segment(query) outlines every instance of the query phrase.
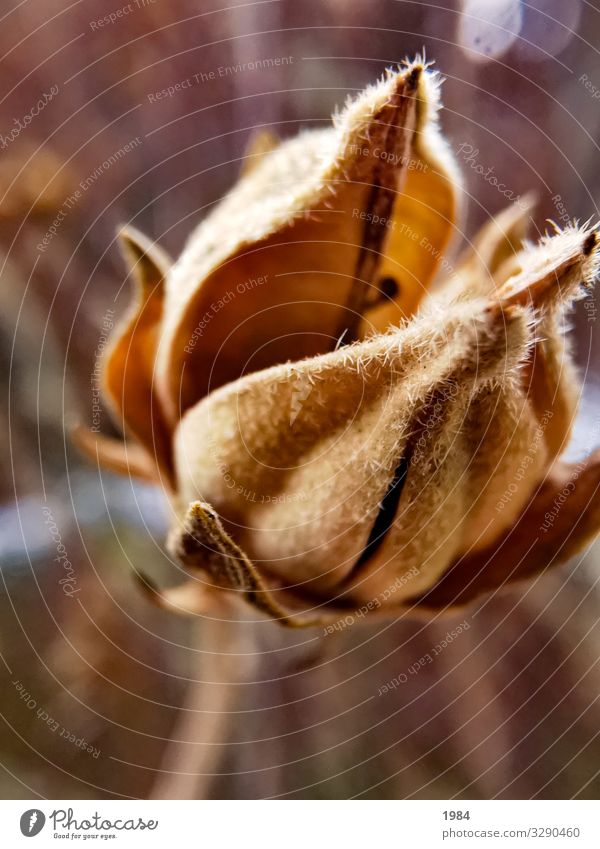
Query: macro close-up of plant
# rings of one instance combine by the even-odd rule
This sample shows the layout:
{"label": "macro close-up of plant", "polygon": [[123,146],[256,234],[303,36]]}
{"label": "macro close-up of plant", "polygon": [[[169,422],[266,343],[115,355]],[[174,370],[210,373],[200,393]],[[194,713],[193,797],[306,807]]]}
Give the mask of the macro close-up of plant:
{"label": "macro close-up of plant", "polygon": [[[480,0],[291,3],[285,0],[215,6],[190,0],[107,3],[14,0],[0,36],[4,89],[0,105],[0,228],[5,300],[1,339],[5,392],[0,527],[2,562],[0,653],[3,663],[0,799],[132,801],[281,799],[474,800],[597,800],[600,788],[599,692],[600,374],[595,285],[600,274],[598,145],[600,84],[598,9],[584,2]],[[22,836],[37,834],[51,818],[55,837],[89,829],[39,807],[21,814]]]}
{"label": "macro close-up of plant", "polygon": [[[232,591],[286,625],[319,625],[378,598],[380,610],[444,608],[502,584],[543,571],[577,553],[600,529],[600,453],[571,464],[561,462],[577,409],[577,382],[565,338],[565,312],[594,285],[598,267],[596,229],[574,223],[525,245],[530,207],[516,204],[489,221],[444,281],[428,291],[456,222],[458,169],[437,127],[438,76],[417,60],[367,89],[338,115],[331,130],[309,131],[281,145],[264,131],[251,145],[240,182],[190,237],[180,258],[173,264],[152,241],[129,229],[120,236],[136,288],[132,310],[115,334],[104,368],[104,390],[125,440],[97,440],[90,431],[77,431],[81,447],[109,469],[156,481],[172,494],[175,519],[167,549],[194,577],[162,595],[139,576],[160,604],[203,613],[218,589]],[[565,487],[570,499],[550,527],[542,527],[545,515]],[[295,614],[294,604],[310,608],[307,614]]]}

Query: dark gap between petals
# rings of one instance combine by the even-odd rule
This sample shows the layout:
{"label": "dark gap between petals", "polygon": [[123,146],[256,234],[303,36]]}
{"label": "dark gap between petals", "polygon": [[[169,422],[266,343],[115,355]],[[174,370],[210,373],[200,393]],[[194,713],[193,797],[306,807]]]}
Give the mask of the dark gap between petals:
{"label": "dark gap between petals", "polygon": [[365,547],[354,567],[355,570],[362,565],[375,554],[382,544],[395,518],[409,468],[409,459],[404,455],[396,468],[393,478],[380,504],[379,510],[372,527]]}

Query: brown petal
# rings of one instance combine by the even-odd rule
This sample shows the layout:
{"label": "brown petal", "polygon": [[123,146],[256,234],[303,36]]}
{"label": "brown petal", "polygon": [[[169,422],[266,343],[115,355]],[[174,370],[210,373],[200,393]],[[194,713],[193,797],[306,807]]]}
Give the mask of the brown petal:
{"label": "brown petal", "polygon": [[493,545],[482,551],[462,555],[435,586],[415,602],[421,607],[435,609],[466,604],[481,594],[533,576],[578,554],[597,535],[600,528],[600,451],[596,451],[584,461],[577,464],[557,463],[535,493],[516,524]]}
{"label": "brown petal", "polygon": [[352,598],[365,601],[386,595],[386,588],[409,573],[411,577],[388,598],[396,606],[401,599],[427,589],[443,574],[452,558],[472,542],[481,545],[486,537],[494,538],[518,511],[545,465],[546,453],[542,440],[532,452],[531,463],[520,477],[510,505],[500,514],[489,510],[515,472],[514,460],[518,459],[524,447],[532,445],[536,423],[528,403],[520,391],[520,376],[514,365],[527,351],[527,323],[524,316],[490,313],[486,336],[482,332],[448,380],[436,391],[416,419],[414,434],[405,453],[408,469],[396,512],[386,533],[364,563],[358,562],[344,585]]}
{"label": "brown petal", "polygon": [[381,83],[364,91],[339,117],[333,129],[307,132],[281,145],[242,180],[192,236],[169,278],[163,336],[158,361],[159,386],[171,422],[209,391],[248,372],[291,359],[295,360],[333,349],[345,331],[347,342],[355,333],[375,275],[387,229],[378,222],[391,216],[399,178],[414,129],[416,105],[415,96],[422,67],[415,64],[399,74],[389,73]]}
{"label": "brown petal", "polygon": [[535,346],[531,353],[524,379],[526,390],[531,399],[540,422],[544,421],[544,436],[551,458],[558,456],[566,447],[575,417],[579,392],[579,383],[565,339],[564,315],[573,300],[581,294],[583,287],[590,287],[598,274],[598,235],[594,230],[571,227],[563,232],[544,237],[535,248],[522,252],[519,258],[521,269],[518,274],[508,279],[498,291],[498,298],[505,304],[532,304],[539,318]]}
{"label": "brown petal", "polygon": [[478,231],[469,247],[458,260],[456,271],[445,284],[444,291],[450,299],[487,296],[493,293],[498,285],[506,281],[499,276],[500,268],[508,269],[510,262],[521,253],[531,221],[531,215],[534,204],[533,196],[524,196],[519,202],[512,205],[491,219]]}
{"label": "brown petal", "polygon": [[154,391],[154,369],[159,327],[162,316],[164,282],[169,269],[169,260],[157,246],[133,228],[124,228],[120,234],[121,246],[135,285],[134,301],[127,315],[115,332],[107,353],[103,376],[105,393],[118,424],[126,435],[134,437],[153,459],[168,483],[172,481],[172,465],[170,435]]}
{"label": "brown petal", "polygon": [[486,547],[514,522],[527,502],[531,492],[548,467],[548,454],[544,439],[544,432],[517,377],[484,389],[471,404],[463,424],[464,436],[467,441],[470,460],[469,465],[468,520],[461,543],[462,549],[478,549]]}
{"label": "brown petal", "polygon": [[451,240],[461,214],[460,193],[462,181],[454,156],[439,129],[438,112],[440,105],[438,75],[429,73],[422,76],[417,93],[417,124],[412,147],[405,164],[406,175],[403,187],[396,200],[384,252],[378,272],[379,281],[389,286],[395,283],[398,293],[382,300],[379,305],[366,312],[361,330],[363,337],[375,331],[382,332],[413,314],[429,289],[439,268],[447,275],[449,264],[443,262],[445,252]]}

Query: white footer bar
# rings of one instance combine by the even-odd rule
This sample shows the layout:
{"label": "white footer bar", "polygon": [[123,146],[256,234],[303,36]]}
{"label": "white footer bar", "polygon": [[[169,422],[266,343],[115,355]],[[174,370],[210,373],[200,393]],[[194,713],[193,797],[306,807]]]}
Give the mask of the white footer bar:
{"label": "white footer bar", "polygon": [[456,803],[433,801],[86,801],[0,801],[0,847],[83,844],[182,849],[186,847],[259,847],[263,849],[375,849],[383,847],[482,847],[568,847],[583,849],[600,847],[600,803],[593,801],[473,801]]}

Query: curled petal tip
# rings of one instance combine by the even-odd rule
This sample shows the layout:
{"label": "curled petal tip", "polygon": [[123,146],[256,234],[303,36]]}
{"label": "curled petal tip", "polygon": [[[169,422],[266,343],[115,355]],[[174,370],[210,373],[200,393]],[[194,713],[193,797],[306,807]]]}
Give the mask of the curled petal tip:
{"label": "curled petal tip", "polygon": [[581,293],[581,288],[593,285],[597,278],[600,259],[598,255],[598,234],[596,230],[586,230],[573,226],[551,236],[545,236],[535,248],[530,248],[522,252],[521,270],[507,280],[496,293],[503,304],[516,304],[531,305],[536,309],[563,305],[567,306]]}
{"label": "curled petal tip", "polygon": [[416,90],[419,84],[424,69],[422,63],[416,63],[408,72],[406,76],[406,80],[407,86],[409,90]]}
{"label": "curled petal tip", "polygon": [[584,256],[590,256],[594,252],[598,245],[599,239],[599,235],[597,230],[592,230],[586,238],[583,244],[583,248],[582,248]]}

